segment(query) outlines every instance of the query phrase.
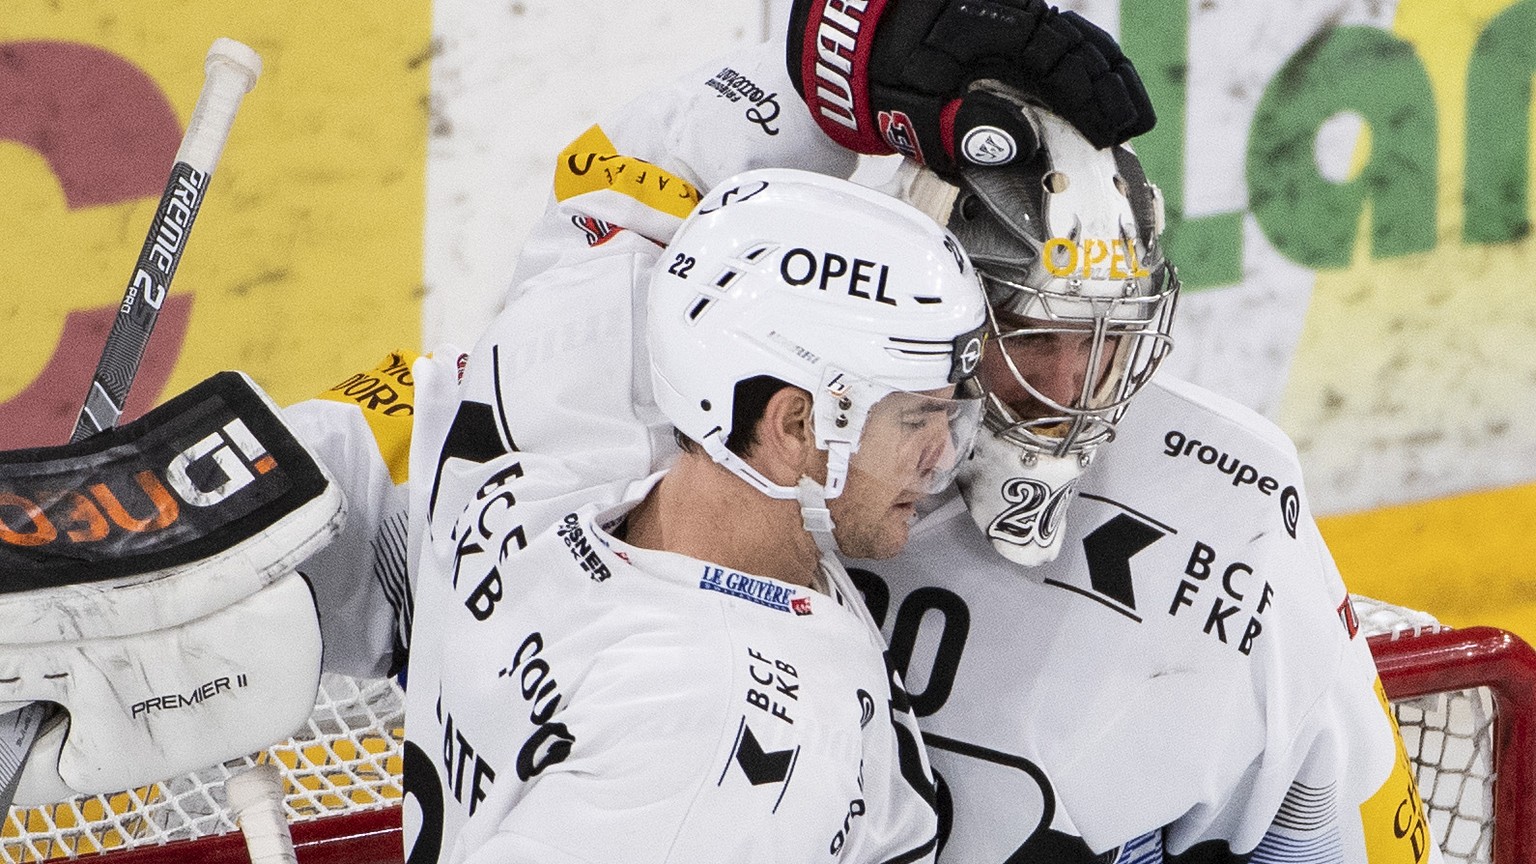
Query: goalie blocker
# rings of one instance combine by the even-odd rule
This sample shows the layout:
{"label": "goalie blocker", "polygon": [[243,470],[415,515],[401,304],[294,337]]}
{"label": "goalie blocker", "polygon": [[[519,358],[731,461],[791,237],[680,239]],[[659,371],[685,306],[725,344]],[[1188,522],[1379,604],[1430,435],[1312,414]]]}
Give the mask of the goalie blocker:
{"label": "goalie blocker", "polygon": [[259,750],[287,737],[304,723],[312,708],[319,677],[322,644],[312,595],[295,567],[339,532],[345,509],[336,484],[286,427],[275,405],[241,372],[216,375],[132,423],[65,446],[0,453],[0,655],[0,714],[40,700],[59,703],[70,715],[39,738],[19,782],[17,803],[46,803],[74,794],[99,794],[143,785]]}

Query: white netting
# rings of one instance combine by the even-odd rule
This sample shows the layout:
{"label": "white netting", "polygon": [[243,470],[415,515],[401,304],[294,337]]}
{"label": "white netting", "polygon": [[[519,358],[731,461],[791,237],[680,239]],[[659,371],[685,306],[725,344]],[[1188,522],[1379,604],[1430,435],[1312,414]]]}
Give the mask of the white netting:
{"label": "white netting", "polygon": [[[288,744],[274,747],[261,757],[284,767],[289,820],[298,821],[399,802],[403,735],[403,696],[391,680],[361,682],[327,674],[306,732]],[[224,809],[224,780],[255,760],[246,759],[142,789],[105,796],[84,797],[39,809],[12,809],[0,832],[0,862],[16,864],[225,833],[236,829]],[[1493,821],[1492,700],[1486,689],[1435,694],[1393,704],[1409,756],[1415,763],[1419,788],[1428,808],[1431,828],[1450,864],[1489,864]],[[1432,616],[1358,597],[1354,601],[1364,634],[1433,632],[1441,628]]]}
{"label": "white netting", "polygon": [[[1443,692],[1392,703],[1406,749],[1416,768],[1416,780],[1428,812],[1431,832],[1439,844],[1447,864],[1489,864],[1492,860],[1492,837],[1494,821],[1493,721],[1494,707],[1491,693],[1486,687],[1467,690]],[[1430,614],[1355,596],[1354,603],[1363,635],[1391,634],[1394,638],[1444,629]]]}
{"label": "white netting", "polygon": [[[286,805],[291,822],[393,803],[400,801],[401,745],[403,738],[403,695],[393,680],[362,681],[325,674],[308,728],[291,742],[267,750],[259,759],[279,764],[285,777]],[[0,832],[0,861],[16,864],[225,833],[236,829],[225,808],[225,780],[258,760],[249,757],[147,787],[111,795],[82,797],[46,807],[31,809],[12,808]]]}

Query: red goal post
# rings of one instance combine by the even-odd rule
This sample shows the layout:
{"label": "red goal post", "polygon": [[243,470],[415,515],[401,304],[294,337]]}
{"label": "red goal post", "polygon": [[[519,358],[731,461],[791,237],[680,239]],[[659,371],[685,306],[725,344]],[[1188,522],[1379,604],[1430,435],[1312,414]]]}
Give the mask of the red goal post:
{"label": "red goal post", "polygon": [[[1536,752],[1536,651],[1514,634],[1493,627],[1475,627],[1459,630],[1448,629],[1425,633],[1389,633],[1371,637],[1370,644],[1388,698],[1398,706],[1420,697],[1487,691],[1492,703],[1491,739],[1474,745],[1487,748],[1491,772],[1487,781],[1492,793],[1490,824],[1485,826],[1491,835],[1491,861],[1495,864],[1523,864],[1536,861]],[[1433,811],[1434,789],[1426,789],[1425,775],[1438,767],[1410,745],[1409,753],[1419,771],[1420,792]],[[1407,744],[1411,723],[1399,706],[1399,720]],[[1440,836],[1443,847],[1452,838]]]}

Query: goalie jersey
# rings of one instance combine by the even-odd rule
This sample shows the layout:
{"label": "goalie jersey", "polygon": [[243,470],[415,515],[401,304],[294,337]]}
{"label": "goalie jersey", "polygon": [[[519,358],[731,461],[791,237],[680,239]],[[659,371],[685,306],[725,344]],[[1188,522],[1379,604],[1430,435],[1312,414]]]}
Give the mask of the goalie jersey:
{"label": "goalie jersey", "polygon": [[[1409,766],[1341,580],[1312,519],[1293,446],[1277,428],[1251,411],[1191,385],[1159,375],[1131,404],[1115,441],[1100,448],[1066,517],[1066,548],[1055,563],[1027,570],[996,556],[957,496],[941,501],[919,521],[904,555],[888,562],[846,562],[889,642],[891,663],[905,678],[938,784],[940,862],[1239,861],[1438,862]],[[769,43],[708,66],[643,98],[584,134],[560,155],[550,206],[523,251],[507,304],[473,353],[465,386],[479,375],[480,398],[503,406],[504,437],[526,453],[561,454],[570,491],[663,468],[673,452],[669,431],[650,402],[642,319],[648,270],[703,188],[748,167],[788,166],[847,176],[857,161],[817,131],[783,73],[783,46]],[[411,464],[430,466],[436,454],[422,453]]]}
{"label": "goalie jersey", "polygon": [[1163,377],[1137,396],[1113,443],[1100,449],[1067,513],[1063,553],[1049,564],[1024,569],[1000,558],[953,493],[919,524],[905,553],[893,561],[848,562],[888,635],[895,664],[905,672],[930,756],[953,807],[943,861],[1090,861],[1089,853],[1118,853],[1118,860],[1190,860],[1421,862],[1435,858],[1414,783],[1345,589],[1307,510],[1293,447],[1272,425],[1234,403],[1180,381]]}

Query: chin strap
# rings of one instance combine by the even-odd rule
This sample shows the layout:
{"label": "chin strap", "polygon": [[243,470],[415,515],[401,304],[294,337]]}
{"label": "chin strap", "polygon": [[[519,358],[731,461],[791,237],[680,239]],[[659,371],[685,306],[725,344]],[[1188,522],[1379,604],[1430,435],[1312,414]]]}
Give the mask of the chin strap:
{"label": "chin strap", "polygon": [[726,447],[723,436],[716,430],[702,439],[701,443],[711,459],[769,497],[781,500],[789,500],[798,498],[797,488],[777,484],[758,471],[738,455]]}
{"label": "chin strap", "polygon": [[805,530],[811,534],[819,549],[826,554],[836,553],[838,549],[833,532],[835,527],[826,501],[840,495],[845,485],[852,445],[844,441],[828,441],[828,483],[826,487],[807,476],[802,476],[795,487],[780,485],[767,478],[739,456],[727,448],[719,433],[703,437],[702,445],[713,460],[769,497],[782,500],[794,499],[799,502]]}
{"label": "chin strap", "polygon": [[837,543],[833,533],[835,527],[830,511],[827,506],[825,490],[821,484],[807,476],[802,476],[796,488],[805,530],[810,533],[817,546],[824,554],[831,555],[838,551]]}
{"label": "chin strap", "polygon": [[824,554],[833,555],[840,551],[834,534],[835,526],[827,503],[829,499],[838,497],[844,490],[847,478],[848,465],[852,448],[850,442],[835,440],[827,443],[828,460],[827,483],[825,487],[808,476],[801,476],[796,488],[804,526]]}

